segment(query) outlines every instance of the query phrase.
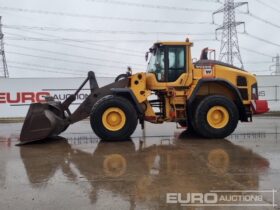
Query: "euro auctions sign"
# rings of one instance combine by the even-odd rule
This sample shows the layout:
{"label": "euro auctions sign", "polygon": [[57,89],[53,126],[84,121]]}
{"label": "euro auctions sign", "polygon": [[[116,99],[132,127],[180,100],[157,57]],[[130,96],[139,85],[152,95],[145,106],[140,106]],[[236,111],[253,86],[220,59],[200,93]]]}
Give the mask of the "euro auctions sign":
{"label": "euro auctions sign", "polygon": [[45,101],[44,97],[49,96],[50,96],[50,92],[18,92],[13,95],[13,93],[9,92],[0,92],[0,103],[3,104],[21,104],[30,103],[43,102]]}
{"label": "euro auctions sign", "polygon": [[[71,94],[69,93],[65,93],[63,92],[68,92],[72,90],[67,90],[63,89],[65,90],[53,90],[38,92],[18,92],[13,95],[13,93],[9,92],[0,92],[0,103],[4,103],[12,105],[19,105],[17,106],[24,105],[28,105],[31,103],[45,102],[45,97],[48,96],[52,96],[55,100],[62,101],[66,100]],[[76,100],[84,100],[90,94],[86,93],[81,93],[77,95]],[[56,94],[55,91],[60,91]]]}
{"label": "euro auctions sign", "polygon": [[[25,117],[31,103],[44,102],[44,97],[50,95],[59,101],[63,101],[79,87],[86,78],[78,78],[8,78],[10,79],[0,78],[0,118]],[[259,95],[260,99],[265,99],[269,101],[270,110],[275,111],[280,111],[280,85],[279,87],[280,76],[270,76],[259,76],[257,77],[259,88]],[[77,100],[70,106],[70,110],[74,111],[78,106],[90,94],[89,85],[88,83],[77,97]],[[101,87],[114,81],[114,78],[103,78],[99,77],[97,80],[99,86]]]}
{"label": "euro auctions sign", "polygon": [[[25,117],[29,107],[30,103],[45,102],[45,96],[52,96],[55,100],[59,101],[63,101],[72,94],[74,93],[77,88],[81,85],[85,78],[20,78],[10,79],[0,78],[0,118]],[[89,84],[87,84],[81,92],[77,96],[75,102],[70,106],[70,110],[73,111],[78,107],[78,105],[84,101],[90,93]],[[114,81],[114,78],[97,78],[100,87],[110,83]]]}
{"label": "euro auctions sign", "polygon": [[217,207],[276,207],[275,198],[277,191],[273,189],[271,190],[214,190],[204,193],[194,192],[196,193],[166,193],[166,204],[176,204],[181,206],[190,207],[204,207],[208,206]]}

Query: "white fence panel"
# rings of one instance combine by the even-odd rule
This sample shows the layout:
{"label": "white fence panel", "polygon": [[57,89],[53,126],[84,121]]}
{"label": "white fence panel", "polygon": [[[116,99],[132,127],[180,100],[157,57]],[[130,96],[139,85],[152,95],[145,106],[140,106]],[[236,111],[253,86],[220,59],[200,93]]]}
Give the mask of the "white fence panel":
{"label": "white fence panel", "polygon": [[[0,78],[0,118],[19,117],[24,117],[26,114],[30,103],[35,102],[40,102],[43,98],[44,95],[50,95],[54,96],[57,100],[65,100],[66,97],[72,93],[78,88],[85,78],[22,78],[8,79]],[[272,111],[280,111],[280,76],[258,76],[259,94],[260,99],[265,99],[269,101],[269,105]],[[70,108],[71,111],[75,110],[78,106],[87,96],[90,93],[89,88],[89,84],[87,84],[83,90],[79,94],[76,101]],[[100,87],[110,83],[114,81],[114,78],[97,78]]]}
{"label": "white fence panel", "polygon": [[[30,103],[39,102],[44,100],[43,96],[50,95],[54,97],[54,98],[62,101],[66,99],[66,97],[75,92],[76,89],[81,85],[85,78],[33,78],[27,79],[0,79],[0,118],[19,117],[24,117],[28,110]],[[82,101],[90,94],[89,85],[88,83],[81,92],[78,94],[77,99],[70,108],[71,111],[75,110]],[[103,86],[110,83],[114,81],[114,78],[97,78],[99,86]]]}

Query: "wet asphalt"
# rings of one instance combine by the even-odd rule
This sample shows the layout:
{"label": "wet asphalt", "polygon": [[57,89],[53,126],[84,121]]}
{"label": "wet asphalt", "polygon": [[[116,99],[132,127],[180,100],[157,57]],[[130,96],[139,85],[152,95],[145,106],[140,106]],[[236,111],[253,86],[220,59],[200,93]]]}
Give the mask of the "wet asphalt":
{"label": "wet asphalt", "polygon": [[[241,123],[233,134],[225,139],[203,139],[189,134],[182,129],[178,129],[175,124],[169,123],[158,125],[146,124],[145,133],[138,127],[131,140],[119,142],[102,142],[92,132],[88,121],[83,121],[71,126],[58,138],[35,144],[26,145],[20,147],[16,146],[22,123],[0,124],[0,209],[22,209],[71,209],[75,210],[90,209],[112,209],[116,210],[135,209],[279,209],[280,203],[280,117],[259,117],[254,119],[254,123]],[[199,196],[214,193],[219,196],[225,196],[229,199],[233,199],[233,195],[243,196],[243,200],[222,200],[210,205],[208,200],[187,203],[188,195],[195,194]],[[261,196],[261,201],[244,200],[244,195]],[[168,193],[176,193],[175,203],[167,203]],[[177,202],[180,194],[183,202]]]}

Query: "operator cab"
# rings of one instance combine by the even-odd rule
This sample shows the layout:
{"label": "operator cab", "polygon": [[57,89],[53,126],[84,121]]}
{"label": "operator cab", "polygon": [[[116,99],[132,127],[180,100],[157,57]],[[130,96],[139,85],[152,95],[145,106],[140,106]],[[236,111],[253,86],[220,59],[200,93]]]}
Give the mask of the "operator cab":
{"label": "operator cab", "polygon": [[187,46],[185,42],[180,43],[168,44],[156,43],[149,51],[146,55],[146,59],[148,59],[148,54],[150,53],[151,55],[148,64],[147,72],[155,74],[156,78],[158,82],[173,82],[177,80],[182,74],[187,72]]}

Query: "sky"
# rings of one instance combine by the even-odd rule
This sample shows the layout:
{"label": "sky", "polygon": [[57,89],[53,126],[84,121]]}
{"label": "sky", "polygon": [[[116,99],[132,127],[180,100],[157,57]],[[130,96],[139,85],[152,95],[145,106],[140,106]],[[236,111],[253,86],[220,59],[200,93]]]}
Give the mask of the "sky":
{"label": "sky", "polygon": [[[156,41],[183,41],[188,37],[194,44],[192,51],[192,58],[199,58],[201,50],[206,47],[216,50],[218,60],[219,54],[221,33],[219,33],[216,41],[215,31],[223,22],[223,13],[215,15],[214,25],[212,21],[212,13],[222,7],[224,0],[173,0],[47,0],[0,0],[0,16],[2,16],[2,29],[4,36],[4,48],[10,77],[81,77],[86,76],[87,71],[94,71],[98,77],[110,77],[126,72],[127,66],[132,67],[133,72],[146,71],[145,53]],[[273,59],[280,50],[280,23],[280,0],[248,0],[250,14],[247,14],[247,5],[236,9],[236,21],[245,22],[246,35],[242,26],[238,26],[238,37],[241,54],[245,69],[253,73],[263,75],[272,74],[275,69]],[[2,73],[2,66],[0,61],[0,77]]]}

